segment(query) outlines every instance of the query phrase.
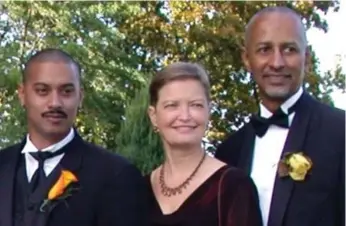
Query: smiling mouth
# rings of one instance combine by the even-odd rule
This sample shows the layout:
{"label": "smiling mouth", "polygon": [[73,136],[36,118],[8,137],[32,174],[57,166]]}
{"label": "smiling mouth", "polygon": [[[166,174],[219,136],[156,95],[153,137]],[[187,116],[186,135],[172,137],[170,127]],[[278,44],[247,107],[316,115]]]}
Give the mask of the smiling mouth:
{"label": "smiling mouth", "polygon": [[65,118],[65,116],[61,114],[50,114],[48,115],[44,116],[47,118]]}
{"label": "smiling mouth", "polygon": [[281,84],[287,81],[287,80],[291,79],[291,75],[265,75],[262,77],[270,82],[268,83],[275,84],[273,85],[277,84]]}
{"label": "smiling mouth", "polygon": [[174,129],[180,132],[185,132],[190,131],[196,128],[195,126],[182,126],[178,127],[174,127]]}
{"label": "smiling mouth", "polygon": [[66,118],[67,117],[65,117],[61,115],[48,115],[44,117],[50,122],[54,124],[60,123],[62,121]]}
{"label": "smiling mouth", "polygon": [[263,77],[266,78],[289,78],[292,76],[289,74],[264,74]]}

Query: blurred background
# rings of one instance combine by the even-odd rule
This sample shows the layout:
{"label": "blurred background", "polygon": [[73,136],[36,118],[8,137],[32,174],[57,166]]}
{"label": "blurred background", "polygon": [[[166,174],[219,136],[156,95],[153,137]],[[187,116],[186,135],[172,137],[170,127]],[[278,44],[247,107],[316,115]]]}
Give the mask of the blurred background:
{"label": "blurred background", "polygon": [[16,89],[21,80],[21,72],[24,63],[35,51],[48,47],[60,48],[71,54],[83,67],[83,82],[86,98],[75,125],[84,138],[124,155],[133,161],[144,173],[149,171],[163,158],[158,137],[153,132],[146,114],[147,102],[147,85],[154,73],[163,66],[178,60],[192,61],[202,63],[211,75],[213,106],[210,128],[206,134],[205,141],[206,146],[211,153],[219,142],[242,125],[250,113],[257,111],[258,98],[255,86],[251,78],[244,70],[240,57],[245,24],[257,10],[270,5],[285,5],[295,9],[300,13],[308,31],[308,37],[313,53],[313,61],[306,78],[305,88],[318,99],[328,104],[346,109],[345,94],[345,73],[346,50],[344,28],[346,12],[345,2],[329,1],[280,1],[276,2],[264,1],[201,2],[171,1],[128,2],[124,1],[90,1],[86,2],[74,1],[1,1],[0,6],[0,148],[22,140],[26,132],[24,112],[17,99]]}

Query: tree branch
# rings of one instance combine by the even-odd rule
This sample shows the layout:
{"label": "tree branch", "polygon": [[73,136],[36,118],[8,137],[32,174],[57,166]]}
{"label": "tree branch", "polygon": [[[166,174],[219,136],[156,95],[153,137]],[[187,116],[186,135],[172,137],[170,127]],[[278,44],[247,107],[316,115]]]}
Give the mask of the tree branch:
{"label": "tree branch", "polygon": [[28,11],[28,17],[24,26],[23,35],[22,43],[21,47],[20,62],[21,68],[23,64],[24,66],[24,60],[26,45],[27,38],[28,32],[28,28],[30,24],[32,16],[32,8],[33,7],[29,6]]}
{"label": "tree branch", "polygon": [[6,25],[3,30],[3,33],[0,34],[0,42],[5,38],[6,34],[10,31],[10,27],[9,20],[7,20],[6,23]]}
{"label": "tree branch", "polygon": [[[10,24],[8,19],[7,18],[6,24],[3,30],[3,33],[0,34],[0,42],[4,39],[6,35],[10,30]],[[6,7],[2,4],[5,4],[0,2],[0,9],[1,11],[0,16],[5,15],[6,13]]]}

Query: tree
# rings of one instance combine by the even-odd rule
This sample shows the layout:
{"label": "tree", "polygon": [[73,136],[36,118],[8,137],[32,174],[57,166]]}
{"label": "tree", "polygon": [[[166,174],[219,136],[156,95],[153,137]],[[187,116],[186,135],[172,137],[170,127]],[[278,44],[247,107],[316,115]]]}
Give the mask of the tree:
{"label": "tree", "polygon": [[148,86],[144,86],[126,106],[125,113],[125,118],[121,124],[120,130],[116,137],[116,141],[117,145],[116,152],[127,158],[138,167],[144,174],[148,174],[162,162],[164,153],[163,152],[159,136],[153,131],[150,120],[147,114],[148,104],[149,103]]}
{"label": "tree", "polygon": [[[314,26],[325,31],[328,29],[326,21],[322,20],[318,13],[338,9],[338,2],[332,1],[323,2],[317,1],[288,1],[274,2],[266,1],[260,2],[256,1],[206,2],[163,1],[159,2],[142,2],[143,10],[120,25],[119,30],[127,36],[126,42],[133,46],[134,52],[138,49],[145,53],[142,63],[145,70],[151,71],[178,60],[196,61],[204,65],[211,75],[211,88],[214,105],[211,122],[212,126],[209,131],[207,137],[214,146],[227,135],[242,126],[246,117],[251,112],[256,112],[258,104],[257,89],[252,79],[245,71],[240,57],[244,39],[244,28],[246,23],[255,12],[264,7],[272,5],[285,5],[298,11],[302,16],[307,28]],[[319,99],[331,104],[331,99],[328,92],[324,89],[322,84],[333,84],[335,76],[324,76],[318,73],[318,61],[313,53],[312,62],[306,77],[306,87],[309,92]],[[343,76],[337,75],[339,81]],[[157,67],[153,67],[156,63]]]}
{"label": "tree", "polygon": [[138,69],[139,56],[136,54],[130,55],[124,52],[124,36],[116,29],[116,25],[121,18],[131,16],[136,10],[136,5],[128,5],[119,3],[113,4],[93,2],[4,2],[1,9],[0,36],[0,44],[2,48],[0,55],[0,69],[3,73],[0,77],[0,116],[1,124],[0,135],[1,139],[0,146],[6,146],[17,141],[23,137],[25,130],[24,110],[19,106],[16,94],[16,88],[21,80],[21,72],[24,63],[35,51],[47,47],[54,47],[62,49],[68,52],[81,64],[83,71],[82,79],[85,92],[85,99],[76,124],[85,139],[111,148],[115,146],[114,139],[120,125],[121,119],[124,113],[124,103],[134,96],[135,90],[141,87],[144,82],[145,77]]}
{"label": "tree", "polygon": [[[256,87],[244,69],[240,60],[240,53],[243,41],[244,27],[249,18],[260,8],[270,5],[287,5],[298,10],[306,22],[307,28],[314,26],[326,31],[328,27],[325,21],[321,20],[318,13],[338,9],[338,1],[291,1],[271,2],[267,1],[197,2],[172,1],[136,2],[114,2],[100,1],[84,2],[44,1],[14,2],[10,1],[1,3],[0,12],[0,69],[2,73],[0,77],[0,147],[6,146],[19,140],[25,132],[24,112],[17,102],[16,88],[21,79],[21,70],[24,62],[34,51],[47,47],[55,47],[67,50],[83,67],[83,86],[85,90],[85,100],[76,123],[81,135],[86,139],[112,149],[117,146],[116,137],[125,114],[126,104],[145,83],[147,77],[165,65],[178,60],[195,61],[204,65],[211,75],[213,108],[211,124],[207,137],[213,148],[227,134],[232,132],[243,124],[244,118],[257,109]],[[307,78],[306,86],[313,95],[327,103],[331,103],[330,95],[331,87],[341,87],[345,77],[338,69],[323,77],[318,71],[318,60],[314,56]]]}

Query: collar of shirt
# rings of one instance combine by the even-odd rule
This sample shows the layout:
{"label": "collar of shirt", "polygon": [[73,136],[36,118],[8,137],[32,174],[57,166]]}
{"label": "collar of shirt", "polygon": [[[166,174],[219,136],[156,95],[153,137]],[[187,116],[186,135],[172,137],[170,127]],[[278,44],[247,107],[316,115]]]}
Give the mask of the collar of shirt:
{"label": "collar of shirt", "polygon": [[[283,111],[287,114],[288,113],[288,109],[296,103],[303,93],[303,90],[301,86],[298,91],[288,99],[280,106]],[[261,102],[260,104],[260,113],[261,117],[268,118],[272,116],[274,114],[266,108]]]}
{"label": "collar of shirt", "polygon": [[[68,135],[63,139],[57,143],[54,144],[41,150],[42,151],[46,151],[55,152],[60,149],[68,143],[74,138],[74,131],[71,127],[71,129]],[[21,153],[37,152],[38,150],[35,146],[31,141],[29,135],[27,135],[26,143]]]}
{"label": "collar of shirt", "polygon": [[[28,181],[30,182],[34,174],[38,167],[38,163],[36,159],[28,153],[31,152],[37,152],[38,150],[34,145],[29,138],[28,134],[27,136],[27,140],[22,152],[24,154],[26,165],[26,172]],[[71,127],[71,129],[68,135],[62,140],[55,144],[43,149],[42,151],[49,151],[54,152],[58,150],[70,142],[74,137],[74,131]],[[47,177],[50,174],[59,163],[62,158],[63,158],[64,154],[59,155],[46,160],[43,167],[44,167],[44,171]]]}

